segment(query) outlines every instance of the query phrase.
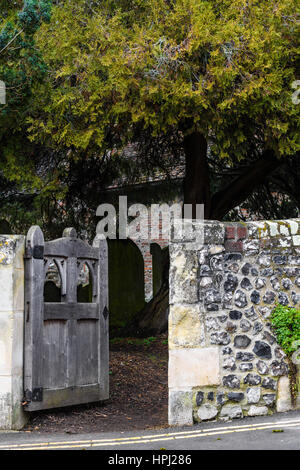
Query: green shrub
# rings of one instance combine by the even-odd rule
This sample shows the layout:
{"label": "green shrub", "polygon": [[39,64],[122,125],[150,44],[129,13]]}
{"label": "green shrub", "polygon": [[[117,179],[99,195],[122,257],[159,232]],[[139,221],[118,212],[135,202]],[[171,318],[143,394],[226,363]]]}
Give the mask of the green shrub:
{"label": "green shrub", "polygon": [[283,306],[279,304],[273,311],[270,318],[272,325],[277,337],[278,342],[286,354],[290,357],[293,353],[299,347],[300,333],[300,310],[294,308]]}

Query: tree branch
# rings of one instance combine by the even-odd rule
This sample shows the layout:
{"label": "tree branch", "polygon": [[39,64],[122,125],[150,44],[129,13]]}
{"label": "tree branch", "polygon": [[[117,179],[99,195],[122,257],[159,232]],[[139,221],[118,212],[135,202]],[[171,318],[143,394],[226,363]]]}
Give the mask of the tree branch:
{"label": "tree branch", "polygon": [[218,220],[222,220],[229,211],[243,202],[253,191],[257,187],[264,183],[268,175],[278,167],[283,164],[283,159],[280,160],[275,157],[274,152],[270,150],[266,150],[263,154],[261,158],[249,166],[240,176],[235,179],[222,190],[214,194],[212,198],[212,205],[210,213],[210,218]]}

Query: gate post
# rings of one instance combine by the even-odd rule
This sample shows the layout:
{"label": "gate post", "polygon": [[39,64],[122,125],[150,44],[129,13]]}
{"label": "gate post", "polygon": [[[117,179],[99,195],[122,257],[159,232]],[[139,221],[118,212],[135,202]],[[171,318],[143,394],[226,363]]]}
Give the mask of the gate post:
{"label": "gate post", "polygon": [[25,241],[25,237],[16,235],[0,235],[0,429],[5,430],[20,430],[26,423],[28,415],[24,412],[21,404],[23,397],[23,349],[24,343],[23,339],[24,329],[24,260],[23,260]]}
{"label": "gate post", "polygon": [[98,293],[100,314],[99,327],[100,328],[99,361],[100,392],[101,400],[109,399],[109,314],[108,309],[109,305],[108,286],[108,247],[106,239],[98,233],[93,242],[93,247],[99,248],[99,255],[100,253],[98,268],[98,277],[99,283],[97,287]]}

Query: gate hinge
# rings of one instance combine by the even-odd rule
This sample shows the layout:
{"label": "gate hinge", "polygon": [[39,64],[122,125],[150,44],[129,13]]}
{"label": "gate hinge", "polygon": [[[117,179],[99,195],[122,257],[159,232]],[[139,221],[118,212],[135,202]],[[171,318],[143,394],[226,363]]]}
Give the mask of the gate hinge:
{"label": "gate hinge", "polygon": [[109,315],[109,311],[107,307],[108,306],[105,306],[102,313],[105,319],[106,320]]}
{"label": "gate hinge", "polygon": [[39,402],[43,401],[43,388],[41,387],[39,388],[34,388],[33,391],[27,389],[24,393],[24,399],[23,401],[24,405],[25,405],[31,402]]}
{"label": "gate hinge", "polygon": [[30,245],[28,245],[25,250],[24,259],[33,259],[31,258],[38,259],[44,259],[44,246],[40,245],[37,245],[32,248]]}

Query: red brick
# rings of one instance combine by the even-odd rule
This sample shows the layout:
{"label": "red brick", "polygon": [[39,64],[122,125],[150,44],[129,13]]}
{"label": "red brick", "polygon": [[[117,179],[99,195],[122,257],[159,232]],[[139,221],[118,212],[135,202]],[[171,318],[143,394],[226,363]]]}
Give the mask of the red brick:
{"label": "red brick", "polygon": [[235,227],[233,226],[227,226],[226,229],[226,239],[235,239]]}
{"label": "red brick", "polygon": [[247,238],[247,228],[245,227],[238,227],[237,230],[237,236],[238,240],[244,239]]}
{"label": "red brick", "polygon": [[242,252],[243,250],[243,242],[241,241],[235,241],[227,240],[229,241],[225,241],[225,250],[228,252]]}

